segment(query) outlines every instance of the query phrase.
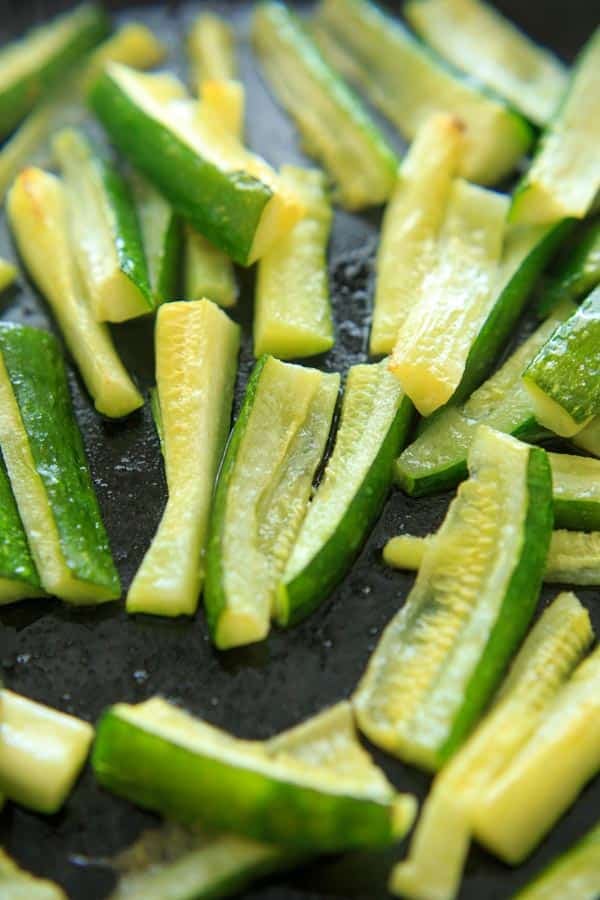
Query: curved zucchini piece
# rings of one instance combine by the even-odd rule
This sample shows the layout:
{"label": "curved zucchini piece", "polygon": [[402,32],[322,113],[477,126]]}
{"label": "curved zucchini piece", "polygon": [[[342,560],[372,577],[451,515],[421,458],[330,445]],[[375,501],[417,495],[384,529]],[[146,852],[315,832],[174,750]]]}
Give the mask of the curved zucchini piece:
{"label": "curved zucchini piece", "polygon": [[276,619],[281,626],[294,624],[311,613],[346,573],[380,512],[392,482],[392,470],[395,454],[405,439],[412,417],[412,404],[403,394],[397,381],[387,370],[387,360],[377,364],[353,366],[349,371],[339,426],[333,451],[298,535],[278,588],[276,607]]}
{"label": "curved zucchini piece", "polygon": [[30,809],[47,814],[54,814],[63,806],[75,783],[87,758],[94,733],[93,727],[86,722],[4,689],[0,695],[2,711],[2,728],[0,734],[0,791],[12,800]]}
{"label": "curved zucchini piece", "polygon": [[161,424],[169,496],[158,530],[128,592],[126,611],[151,613],[172,616],[195,613],[204,574],[204,558],[214,481],[229,429],[240,329],[209,300],[169,303],[159,310],[156,326],[156,373]]}
{"label": "curved zucchini piece", "polygon": [[187,53],[191,63],[194,83],[199,84],[207,80],[230,81],[237,79],[237,68],[235,54],[235,41],[232,29],[223,19],[213,13],[203,13],[196,18],[189,32],[187,40]]}
{"label": "curved zucchini piece", "polygon": [[143,75],[115,63],[108,65],[92,88],[89,97],[92,107],[115,144],[155,186],[181,215],[210,240],[242,265],[249,265],[255,261],[296,222],[302,212],[301,206],[267,163],[246,149],[209,115],[205,117],[177,79],[163,75]]}
{"label": "curved zucchini piece", "polygon": [[553,533],[546,565],[545,580],[554,583],[562,583],[586,586],[600,586],[600,532],[582,532],[562,530],[558,530]]}
{"label": "curved zucchini piece", "polygon": [[396,184],[385,211],[376,262],[376,283],[369,350],[371,354],[388,354],[392,352],[398,335],[422,286],[425,275],[435,264],[435,244],[444,216],[453,179],[457,174],[464,145],[464,130],[459,120],[449,115],[435,114],[422,125],[399,169]]}
{"label": "curved zucchini piece", "polygon": [[600,188],[600,166],[595,148],[600,137],[600,29],[599,27],[581,52],[573,68],[567,91],[554,117],[543,134],[530,166],[514,192],[511,210],[511,220],[518,223],[547,224],[569,217],[581,219],[590,211]]}
{"label": "curved zucchini piece", "polygon": [[67,203],[61,180],[38,169],[30,168],[20,174],[10,192],[7,207],[9,222],[22,256],[31,276],[51,307],[98,412],[111,417],[123,417],[143,405],[143,400],[117,354],[108,327],[95,321],[72,251],[67,222]]}
{"label": "curved zucchini piece", "polygon": [[229,308],[237,303],[238,289],[234,270],[231,260],[223,251],[216,247],[202,235],[186,224],[185,235],[184,293],[187,300],[194,300],[208,298],[223,308]]}
{"label": "curved zucchini piece", "polygon": [[49,881],[35,877],[21,868],[0,848],[0,890],[3,900],[67,900],[66,895],[59,886]]}
{"label": "curved zucchini piece", "polygon": [[301,134],[306,152],[320,162],[335,183],[340,203],[349,210],[356,210],[383,203],[390,195],[395,181],[398,164],[398,157],[359,99],[329,66],[310,37],[294,14],[283,3],[267,2],[258,5],[254,13],[252,37],[253,44],[272,89],[281,103],[293,118]]}
{"label": "curved zucchini piece", "polygon": [[600,530],[600,460],[567,454],[550,453],[549,457],[553,476],[554,527],[585,531]]}
{"label": "curved zucchini piece", "polygon": [[406,139],[413,139],[421,126],[433,114],[441,110],[460,119],[466,125],[466,145],[461,172],[464,177],[482,184],[494,184],[512,171],[532,142],[533,131],[525,120],[502,101],[451,70],[412,36],[398,20],[385,14],[374,4],[365,0],[323,0],[317,11],[317,36],[327,56],[340,70],[363,90],[369,98],[397,127]]}
{"label": "curved zucchini piece", "polygon": [[325,178],[322,172],[284,165],[280,172],[301,199],[306,210],[302,219],[259,260],[256,286],[254,322],[254,354],[257,358],[267,352],[284,360],[314,355],[328,351],[334,345],[334,331],[330,302],[327,263],[327,249],[333,216],[327,193]]}
{"label": "curved zucchini piece", "polygon": [[112,62],[120,63],[138,70],[145,70],[153,68],[162,62],[168,53],[165,46],[148,27],[141,23],[135,22],[129,22],[121,27],[92,53],[86,63],[81,79],[78,83],[78,90],[85,94],[101,73],[105,65]]}
{"label": "curved zucchini piece", "polygon": [[404,15],[420,37],[443,58],[467,75],[475,78],[504,98],[516,109],[536,125],[543,126],[551,117],[560,103],[568,82],[567,69],[555,55],[537,45],[491,5],[479,0],[410,0],[403,8]]}
{"label": "curved zucchini piece", "polygon": [[0,605],[29,597],[39,596],[42,592],[39,576],[29,548],[27,537],[16,504],[4,462],[0,453],[0,533],[2,537],[0,544]]}
{"label": "curved zucchini piece", "polygon": [[100,721],[93,754],[94,772],[102,785],[140,804],[188,824],[200,820],[207,826],[303,850],[327,851],[346,848],[388,845],[405,833],[414,815],[414,798],[398,795],[376,768],[366,776],[364,768],[332,772],[329,767],[299,760],[287,751],[271,752],[259,743],[239,740],[195,718],[157,697],[138,706],[118,705],[108,710]]}
{"label": "curved zucchini piece", "polygon": [[177,292],[181,245],[181,223],[169,204],[157,190],[140,174],[132,171],[129,180],[138,218],[147,270],[149,286],[152,296],[154,307],[165,301],[175,299]]}
{"label": "curved zucchini piece", "polygon": [[406,761],[436,771],[461,745],[494,691],[534,612],[552,528],[551,474],[545,452],[481,425],[469,453],[470,479],[462,484],[439,531],[427,546],[420,572],[405,604],[388,625],[353,699],[360,729],[376,744]]}
{"label": "curved zucchini piece", "polygon": [[569,437],[580,431],[600,414],[600,287],[598,287],[566,321],[559,325],[523,373],[524,384],[530,396],[536,418],[544,426],[559,435]]}
{"label": "curved zucchini piece", "polygon": [[593,419],[591,423],[571,438],[571,443],[577,447],[591,454],[596,457],[600,457],[600,415]]}
{"label": "curved zucchini piece", "polygon": [[280,362],[272,357],[264,357],[256,364],[247,387],[243,405],[230,439],[218,479],[210,537],[204,598],[209,627],[215,644],[222,649],[262,640],[267,635],[275,601],[276,590],[307,510],[314,475],[325,449],[339,388],[339,376]]}
{"label": "curved zucchini piece", "polygon": [[21,39],[5,46],[0,53],[0,139],[8,134],[33,107],[39,97],[57,83],[74,64],[103,38],[108,30],[108,22],[101,8],[93,4],[84,4],[44,26],[32,30]]}
{"label": "curved zucchini piece", "polygon": [[559,264],[553,269],[549,283],[545,288],[537,312],[540,317],[546,316],[558,304],[565,301],[578,301],[592,291],[600,282],[600,217],[590,222],[586,222],[567,245],[561,255]]}
{"label": "curved zucchini piece", "polygon": [[16,281],[17,275],[17,268],[11,263],[1,258],[0,259],[0,292],[4,291]]}
{"label": "curved zucchini piece", "polygon": [[19,512],[28,537],[30,549],[45,590],[73,603],[96,603],[118,598],[120,586],[93,486],[80,433],[73,413],[65,368],[56,339],[46,332],[4,323],[0,329],[0,445]]}
{"label": "curved zucchini piece", "polygon": [[[390,882],[391,892],[416,900],[450,900],[457,895],[471,837],[473,813],[481,797],[495,782],[543,721],[545,710],[568,680],[594,639],[588,613],[573,594],[561,594],[546,609],[528,636],[518,654],[490,712],[466,743],[434,781],[412,840],[408,858],[394,868]],[[526,791],[519,802],[527,803]]]}
{"label": "curved zucchini piece", "polygon": [[600,892],[600,822],[574,846],[560,856],[523,890],[517,894],[514,900],[561,900],[568,897],[576,897],[580,900],[596,900]]}
{"label": "curved zucchini piece", "polygon": [[420,413],[427,417],[450,399],[462,381],[470,351],[489,313],[494,300],[494,287],[503,248],[508,198],[458,179],[452,186],[439,238],[435,248],[436,264],[424,279],[414,304],[399,331],[389,366]]}

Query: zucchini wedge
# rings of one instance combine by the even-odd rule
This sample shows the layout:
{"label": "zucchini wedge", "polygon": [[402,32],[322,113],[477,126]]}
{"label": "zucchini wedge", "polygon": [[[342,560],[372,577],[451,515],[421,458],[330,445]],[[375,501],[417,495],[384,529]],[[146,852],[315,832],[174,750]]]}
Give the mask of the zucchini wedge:
{"label": "zucchini wedge", "polygon": [[301,206],[268,164],[248,150],[209,115],[203,116],[201,107],[190,98],[181,82],[172,76],[140,74],[126,67],[112,63],[108,65],[89,93],[90,104],[116,146],[161,192],[179,214],[236,261],[247,266],[254,262],[295,223],[302,213]]}
{"label": "zucchini wedge", "polygon": [[127,611],[174,616],[195,613],[204,574],[204,559],[214,482],[229,429],[239,341],[239,328],[209,300],[191,302],[174,302],[161,307],[157,317],[155,337],[157,393],[169,496],[159,527],[128,592]]}
{"label": "zucchini wedge", "polygon": [[552,490],[550,469],[545,452],[481,425],[469,452],[470,479],[461,485],[441,527],[427,546],[416,582],[405,603],[387,627],[352,700],[360,729],[373,743],[406,761],[434,772],[452,756],[469,733],[495,689],[534,612],[552,529]]}
{"label": "zucchini wedge", "polygon": [[4,462],[0,453],[0,531],[2,538],[0,545],[0,605],[31,597],[40,596],[42,592],[39,576],[29,548],[27,537],[16,504]]}
{"label": "zucchini wedge", "polygon": [[202,82],[199,92],[203,115],[213,116],[220,127],[224,128],[239,140],[243,141],[245,110],[245,90],[242,82],[234,81],[207,80]]}
{"label": "zucchini wedge", "polygon": [[0,791],[10,799],[30,809],[46,814],[54,814],[63,806],[75,783],[87,758],[95,730],[86,722],[4,689],[0,693],[2,709],[2,728],[0,732]]}
{"label": "zucchini wedge", "polygon": [[186,224],[185,229],[184,274],[184,296],[190,301],[207,298],[224,308],[229,308],[237,302],[239,292],[234,270],[231,260],[222,250],[216,247],[201,234]]}
{"label": "zucchini wedge", "polygon": [[191,63],[194,83],[199,85],[206,80],[231,81],[237,79],[237,68],[234,48],[235,44],[234,34],[230,26],[220,17],[211,13],[201,13],[194,21],[188,35],[186,48],[188,57]]}
{"label": "zucchini wedge", "polygon": [[348,848],[385,846],[404,836],[414,817],[414,798],[397,794],[378,769],[361,766],[335,771],[284,750],[232,737],[157,697],[136,706],[118,704],[105,712],[98,726],[92,761],[95,773],[101,785],[139,804],[187,824],[200,821],[203,825],[306,851],[330,851]]}
{"label": "zucchini wedge", "polygon": [[396,18],[386,15],[368,0],[323,0],[317,9],[315,22],[316,36],[327,58],[368,96],[371,101],[394,123],[406,139],[412,140],[425,121],[434,113],[443,111],[461,120],[466,125],[466,145],[461,172],[464,177],[481,184],[494,184],[512,171],[533,140],[533,132],[527,121],[502,101],[452,70],[419,42]]}
{"label": "zucchini wedge", "polygon": [[573,68],[567,91],[554,117],[543,134],[530,166],[514,191],[510,219],[515,222],[534,224],[549,224],[568,217],[583,219],[592,208],[600,187],[600,164],[595,148],[600,138],[600,29],[599,27],[581,52]]}
{"label": "zucchini wedge", "polygon": [[452,182],[458,171],[464,143],[464,130],[459,120],[444,114],[435,114],[422,125],[398,171],[397,181],[384,213],[381,236],[376,259],[376,282],[369,350],[372,355],[392,353],[400,329],[406,319],[422,285],[425,274],[435,265],[435,244],[445,213]]}
{"label": "zucchini wedge", "polygon": [[108,21],[101,8],[93,4],[85,4],[43,26],[32,30],[20,40],[6,45],[0,52],[0,139],[6,136],[33,107],[41,95],[46,92],[63,77],[65,73],[102,39],[108,31]]}
{"label": "zucchini wedge", "polygon": [[559,325],[523,373],[523,380],[530,397],[536,418],[541,424],[557,434],[567,437],[575,435],[600,414],[600,287],[598,287],[565,322]]}
{"label": "zucchini wedge", "polygon": [[275,614],[278,624],[286,626],[294,624],[311,613],[346,573],[380,512],[392,482],[394,456],[404,441],[412,419],[412,404],[403,394],[397,381],[387,369],[387,360],[377,364],[353,366],[349,372],[335,445],[292,550],[278,588]]}
{"label": "zucchini wedge", "polygon": [[3,900],[68,900],[67,896],[59,886],[52,882],[35,877],[21,868],[0,847],[0,890]]}
{"label": "zucchini wedge", "polygon": [[73,254],[68,231],[66,198],[62,182],[56,177],[34,168],[28,168],[19,175],[9,195],[7,209],[9,222],[25,264],[32,278],[50,305],[97,410],[108,417],[123,417],[143,405],[143,399],[124,367],[116,351],[108,327],[95,321]]}
{"label": "zucchini wedge", "polygon": [[13,285],[17,277],[17,268],[11,263],[1,258],[0,259],[0,293]]}
{"label": "zucchini wedge", "polygon": [[301,199],[306,210],[304,215],[289,232],[259,260],[255,296],[254,329],[254,354],[257,358],[266,352],[282,359],[291,359],[314,355],[328,351],[334,345],[334,330],[330,302],[327,263],[327,250],[333,215],[328,198],[325,177],[322,172],[284,165],[280,172]]}
{"label": "zucchini wedge", "polygon": [[324,453],[339,389],[339,376],[280,362],[272,357],[262,357],[255,366],[247,387],[243,405],[229,441],[218,479],[210,534],[204,600],[209,627],[216,646],[223,649],[262,640],[267,636],[275,605],[276,590],[307,511],[314,475]]}
{"label": "zucchini wedge", "polygon": [[555,306],[564,301],[579,301],[600,284],[600,216],[590,222],[586,222],[574,236],[574,240],[569,242],[560,256],[559,264],[553,268],[549,282],[545,288],[537,310],[539,316],[543,317],[553,310]]}
{"label": "zucchini wedge", "polygon": [[436,264],[424,278],[414,304],[400,328],[389,366],[420,413],[426,417],[451,399],[463,378],[471,349],[485,323],[495,299],[494,286],[503,246],[509,198],[458,179],[451,187],[447,208],[435,250]]}
{"label": "zucchini wedge", "polygon": [[404,15],[417,34],[445,60],[469,76],[473,77],[505,99],[518,111],[537,126],[543,126],[552,117],[562,98],[568,83],[567,68],[555,55],[537,45],[490,4],[476,0],[410,0],[403,8]]}
{"label": "zucchini wedge", "polygon": [[[594,639],[588,613],[572,593],[558,596],[543,613],[520,649],[489,713],[463,747],[435,779],[423,808],[422,814],[411,842],[408,858],[393,869],[389,889],[400,896],[422,900],[452,900],[458,892],[463,868],[472,834],[473,813],[478,803],[543,721],[546,710],[568,680]],[[520,802],[526,804],[529,794],[525,789]]]}
{"label": "zucchini wedge", "polygon": [[115,33],[96,48],[85,63],[81,79],[78,83],[78,88],[84,96],[107,64],[113,62],[124,64],[138,70],[146,70],[151,69],[163,62],[167,54],[167,48],[154,34],[148,27],[141,23],[135,22],[129,22],[118,29]]}
{"label": "zucchini wedge", "polygon": [[517,894],[514,900],[563,900],[568,897],[576,897],[580,900],[596,900],[600,892],[600,822],[586,834],[580,841],[559,857],[522,891]]}
{"label": "zucchini wedge", "polygon": [[593,419],[591,423],[571,438],[571,442],[576,447],[585,451],[598,458],[600,457],[600,415]]}
{"label": "zucchini wedge", "polygon": [[166,301],[175,299],[177,294],[180,256],[182,245],[181,224],[171,207],[159,192],[142,176],[135,172],[131,172],[129,181],[138,219],[152,300],[155,307]]}
{"label": "zucchini wedge", "polygon": [[554,527],[585,531],[600,530],[600,460],[567,454],[550,453],[549,458],[553,476]]}
{"label": "zucchini wedge", "polygon": [[88,466],[81,436],[72,408],[65,368],[56,339],[48,333],[27,327],[3,323],[0,329],[0,446],[20,515],[27,534],[30,549],[44,589],[49,593],[77,604],[97,603],[119,598],[120,586]]}
{"label": "zucchini wedge", "polygon": [[337,198],[346,209],[355,210],[384,203],[392,191],[398,166],[398,158],[360,100],[330,67],[296,16],[283,3],[263,2],[254,11],[252,35],[253,45],[273,92],[293,119],[301,135],[305,151],[319,162],[332,178],[337,190]]}

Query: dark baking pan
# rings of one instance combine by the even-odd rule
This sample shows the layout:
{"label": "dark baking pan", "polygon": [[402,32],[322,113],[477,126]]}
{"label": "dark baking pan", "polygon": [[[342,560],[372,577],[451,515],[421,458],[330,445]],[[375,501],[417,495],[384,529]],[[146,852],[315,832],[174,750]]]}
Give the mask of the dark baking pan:
{"label": "dark baking pan", "polygon": [[[19,692],[94,721],[106,706],[119,700],[137,702],[158,692],[177,699],[198,715],[245,738],[265,738],[351,694],[382,629],[409,591],[413,578],[384,568],[380,551],[386,539],[400,529],[426,534],[441,522],[449,496],[411,500],[396,490],[350,574],[318,612],[294,630],[273,633],[264,644],[220,655],[210,645],[202,612],[191,622],[127,617],[118,603],[79,612],[51,599],[26,602],[1,610],[0,657],[4,682]],[[156,819],[99,789],[87,770],[61,814],[45,819],[8,804],[0,816],[0,842],[24,867],[62,883],[73,900],[99,900],[109,894],[114,876],[97,862],[121,850]],[[104,515],[125,588],[129,583],[159,521],[166,494],[161,458],[148,406],[123,423],[106,422],[96,415],[75,373],[70,381]],[[338,338],[333,351],[317,362],[328,369],[346,370],[349,365],[365,359],[372,290],[372,264],[380,220],[379,212],[357,217],[337,212],[331,247],[331,280]],[[390,865],[405,849],[401,847],[385,853],[364,853],[322,860],[298,871],[258,884],[244,894],[246,900],[312,900],[323,898],[384,898]],[[471,850],[460,900],[504,900],[591,826],[600,810],[600,782],[597,777],[526,864],[513,871],[478,848]],[[241,36],[241,65],[249,96],[248,137],[250,145],[274,164],[302,160],[294,128],[270,98],[244,39],[250,3],[212,4],[235,22]],[[598,5],[587,0],[529,0],[504,0],[499,5],[536,38],[571,59],[597,22]],[[172,4],[152,8],[110,2],[118,15],[148,21],[171,45],[171,64],[183,68],[181,36],[196,6]],[[153,382],[152,323],[146,320],[115,328],[120,350],[145,389]],[[55,330],[42,298],[22,284],[2,297],[1,318]],[[0,41],[70,4],[0,1]],[[252,312],[253,273],[243,272],[241,299],[235,313],[246,330],[237,395],[238,404],[252,360],[249,337]],[[425,796],[428,777],[372,750],[398,787]],[[600,592],[578,590],[600,632]],[[0,256],[16,256],[3,219],[0,215]],[[545,604],[557,591],[545,589],[541,603]]]}

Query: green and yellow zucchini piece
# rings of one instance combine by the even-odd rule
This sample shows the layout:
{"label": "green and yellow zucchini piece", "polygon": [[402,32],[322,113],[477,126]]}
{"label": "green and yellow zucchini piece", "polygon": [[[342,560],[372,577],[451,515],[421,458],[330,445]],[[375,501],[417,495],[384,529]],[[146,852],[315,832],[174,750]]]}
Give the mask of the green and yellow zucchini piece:
{"label": "green and yellow zucchini piece", "polygon": [[305,215],[259,260],[255,296],[254,329],[254,354],[257,358],[266,352],[282,359],[291,359],[319,354],[331,349],[334,343],[334,331],[330,302],[327,263],[327,249],[333,216],[327,193],[325,178],[322,172],[284,165],[280,172],[301,199],[305,208]]}
{"label": "green and yellow zucchini piece", "polygon": [[513,900],[563,900],[568,897],[576,897],[580,900],[596,900],[600,892],[600,823],[594,827],[576,844],[556,859],[523,890],[518,893]]}
{"label": "green and yellow zucchini piece", "polygon": [[0,605],[26,598],[38,596],[42,593],[40,579],[32,557],[27,538],[14,497],[4,462],[0,453],[0,531],[2,538],[0,545]]}
{"label": "green and yellow zucchini piece", "polygon": [[128,179],[135,205],[142,241],[150,289],[154,306],[159,306],[162,302],[175,299],[177,295],[180,254],[182,244],[181,235],[181,224],[170,205],[156,189],[142,176],[133,171]]}
{"label": "green and yellow zucchini piece", "polygon": [[141,612],[172,616],[194,613],[204,577],[204,560],[214,483],[229,428],[239,345],[239,328],[209,300],[202,301],[169,303],[159,310],[155,331],[157,393],[168,488],[168,501],[155,537],[134,579],[127,596],[127,609],[129,613]]}
{"label": "green and yellow zucchini piece", "polygon": [[187,54],[191,64],[194,83],[199,86],[205,81],[234,81],[237,77],[237,67],[234,48],[235,44],[234,34],[230,25],[217,15],[209,12],[200,14],[193,23],[188,34],[186,46]]}
{"label": "green and yellow zucchini piece", "polygon": [[594,289],[600,282],[600,216],[589,222],[585,222],[561,252],[558,264],[552,268],[549,281],[545,287],[537,311],[540,318],[546,315],[560,303],[566,301],[578,302]]}
{"label": "green and yellow zucchini piece", "polygon": [[16,280],[18,272],[16,266],[10,262],[1,258],[0,259],[0,292],[2,292],[12,285],[13,285]]}
{"label": "green and yellow zucchini piece", "polygon": [[120,586],[88,466],[82,440],[72,407],[65,367],[56,338],[47,333],[26,327],[4,323],[0,329],[0,446],[18,508],[28,539],[30,550],[44,589],[49,593],[76,604],[91,604],[119,598]]}
{"label": "green and yellow zucchini piece", "polygon": [[196,230],[185,224],[184,261],[184,297],[190,301],[207,298],[224,308],[229,308],[237,303],[238,287],[232,262],[227,255]]}
{"label": "green and yellow zucchini piece", "polygon": [[600,457],[600,415],[593,419],[591,423],[571,438],[571,442],[576,447],[585,451],[598,458]]}
{"label": "green and yellow zucchini piece", "polygon": [[568,454],[549,453],[549,457],[553,476],[554,527],[585,531],[600,530],[600,460]]}
{"label": "green and yellow zucchini piece", "polygon": [[151,69],[163,62],[167,54],[166,47],[145,24],[137,22],[128,22],[120,28],[109,38],[96,48],[85,63],[81,78],[78,82],[77,88],[84,96],[107,64],[113,62],[123,64],[138,70],[146,70]]}
{"label": "green and yellow zucchini piece", "polygon": [[221,649],[262,640],[267,636],[275,607],[276,590],[307,511],[314,476],[325,449],[339,388],[339,376],[280,362],[272,357],[262,357],[256,365],[247,387],[244,402],[230,439],[218,479],[210,536],[204,597],[208,623],[214,643]]}
{"label": "green and yellow zucchini piece", "polygon": [[320,163],[331,177],[337,188],[337,198],[344,207],[355,210],[383,203],[389,196],[394,186],[399,159],[360,100],[330,67],[297,17],[283,3],[263,1],[254,11],[252,35],[253,45],[272,89],[279,100],[292,117],[302,137],[304,149]]}
{"label": "green and yellow zucchini piece", "polygon": [[545,452],[481,425],[469,453],[470,478],[460,488],[439,531],[427,546],[416,582],[403,607],[387,626],[355,694],[353,703],[360,728],[375,744],[407,761],[435,772],[459,749],[494,691],[535,610],[552,528],[552,489],[550,468]]}
{"label": "green and yellow zucchini piece", "polygon": [[67,900],[66,895],[60,887],[54,883],[34,876],[22,869],[0,847],[0,890],[3,900]]}

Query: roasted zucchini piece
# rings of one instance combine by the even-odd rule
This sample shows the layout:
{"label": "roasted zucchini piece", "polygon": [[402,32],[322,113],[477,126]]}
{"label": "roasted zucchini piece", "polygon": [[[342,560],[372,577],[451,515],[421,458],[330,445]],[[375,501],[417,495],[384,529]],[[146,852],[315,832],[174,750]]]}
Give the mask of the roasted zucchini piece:
{"label": "roasted zucchini piece", "polygon": [[580,900],[596,900],[600,892],[600,822],[576,844],[559,857],[522,891],[517,894],[514,900],[562,900],[569,897],[576,897]]}
{"label": "roasted zucchini piece", "polygon": [[52,882],[35,877],[22,869],[0,848],[0,890],[2,894],[3,900],[67,900],[66,896],[60,887]]}
{"label": "roasted zucchini piece", "polygon": [[177,299],[180,254],[182,246],[181,223],[168,202],[163,197],[145,178],[136,172],[131,172],[129,179],[140,229],[150,289],[154,306],[158,306],[164,301]]}

